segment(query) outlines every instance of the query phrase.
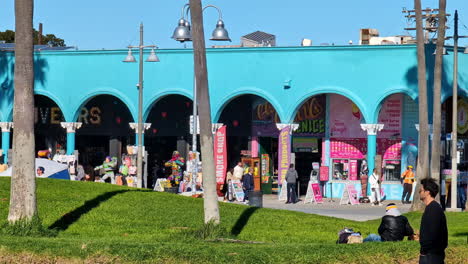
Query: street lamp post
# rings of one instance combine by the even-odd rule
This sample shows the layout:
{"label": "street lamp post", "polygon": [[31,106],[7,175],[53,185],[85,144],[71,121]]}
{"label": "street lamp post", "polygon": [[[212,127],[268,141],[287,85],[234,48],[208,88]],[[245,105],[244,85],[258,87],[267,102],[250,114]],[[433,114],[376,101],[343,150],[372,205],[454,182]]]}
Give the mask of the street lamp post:
{"label": "street lamp post", "polygon": [[[451,137],[452,141],[451,148],[451,207],[447,210],[454,211],[461,211],[457,206],[457,131],[458,101],[458,38],[467,38],[468,36],[458,36],[458,13],[455,9],[454,22],[454,33],[453,37],[448,38],[453,38],[454,42],[453,74],[453,78],[452,111],[452,133]],[[468,46],[464,51],[465,55],[468,53]]]}
{"label": "street lamp post", "polygon": [[142,189],[142,164],[143,126],[142,116],[143,100],[143,50],[146,48],[152,48],[150,55],[146,61],[149,62],[159,62],[159,59],[155,53],[153,49],[158,48],[154,45],[150,45],[144,46],[143,41],[143,22],[140,25],[140,42],[138,46],[128,46],[128,53],[127,57],[122,62],[136,62],[135,58],[132,54],[132,49],[137,48],[139,49],[139,81],[137,86],[139,91],[138,98],[138,121],[137,130],[138,140],[137,147],[138,145],[137,158],[137,187]]}
{"label": "street lamp post", "polygon": [[[174,31],[172,38],[182,43],[186,41],[192,41],[192,35],[190,23],[188,19],[188,13],[190,9],[190,4],[185,4],[182,8],[181,17],[179,20],[178,25]],[[197,144],[198,118],[197,111],[198,101],[197,97],[198,97],[197,87],[196,83],[197,83],[196,77],[194,77],[193,92],[193,108],[192,129],[192,151],[196,156],[197,148]],[[210,7],[215,8],[218,12],[219,17],[215,28],[210,39],[216,41],[231,41],[227,32],[224,27],[224,23],[222,19],[222,14],[219,8],[213,5],[207,5],[201,10],[203,11]],[[196,181],[196,177],[198,170],[198,166],[196,158],[192,167],[192,193],[195,193]]]}

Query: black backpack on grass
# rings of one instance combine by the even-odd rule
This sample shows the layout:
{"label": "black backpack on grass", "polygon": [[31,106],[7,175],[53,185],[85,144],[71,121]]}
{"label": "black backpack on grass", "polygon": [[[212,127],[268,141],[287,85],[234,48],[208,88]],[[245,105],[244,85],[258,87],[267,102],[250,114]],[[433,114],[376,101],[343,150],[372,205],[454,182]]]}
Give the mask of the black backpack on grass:
{"label": "black backpack on grass", "polygon": [[347,244],[348,242],[348,237],[353,233],[354,233],[352,229],[350,228],[344,228],[338,232],[338,240],[335,242],[338,244]]}

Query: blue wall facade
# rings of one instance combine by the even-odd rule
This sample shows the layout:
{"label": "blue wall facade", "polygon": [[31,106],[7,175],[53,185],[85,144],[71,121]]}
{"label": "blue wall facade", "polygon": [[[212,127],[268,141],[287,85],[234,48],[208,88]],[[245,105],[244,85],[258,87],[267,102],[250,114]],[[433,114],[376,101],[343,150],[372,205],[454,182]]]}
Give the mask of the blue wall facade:
{"label": "blue wall facade", "polygon": [[[358,106],[366,123],[377,123],[379,112],[385,99],[392,94],[401,93],[406,94],[405,99],[410,101],[403,104],[403,142],[402,165],[405,165],[409,157],[417,148],[417,131],[413,128],[418,118],[414,104],[418,98],[417,75],[417,54],[415,45],[388,45],[384,46],[341,46],[297,47],[229,48],[207,49],[208,72],[212,117],[213,122],[217,122],[225,106],[232,100],[241,95],[252,94],[266,99],[275,108],[282,123],[292,123],[299,108],[307,99],[315,95],[331,93],[345,96]],[[136,86],[138,79],[138,65],[134,63],[122,63],[128,50],[101,50],[97,51],[44,51],[35,53],[35,93],[49,97],[60,107],[66,122],[76,122],[81,108],[95,96],[107,94],[119,98],[128,108],[134,120],[137,120],[138,93]],[[193,90],[193,53],[191,49],[165,49],[156,51],[161,62],[144,64],[144,120],[148,116],[153,105],[166,96],[176,94],[192,98]],[[0,122],[11,122],[13,105],[13,82],[14,52],[0,52]],[[442,91],[442,100],[446,100],[452,94],[453,56],[444,56]],[[466,97],[468,90],[468,55],[459,49],[459,94]],[[432,93],[433,70],[434,58],[432,54],[435,47],[429,44],[426,48],[428,95]],[[453,48],[447,47],[449,54],[453,54]]]}

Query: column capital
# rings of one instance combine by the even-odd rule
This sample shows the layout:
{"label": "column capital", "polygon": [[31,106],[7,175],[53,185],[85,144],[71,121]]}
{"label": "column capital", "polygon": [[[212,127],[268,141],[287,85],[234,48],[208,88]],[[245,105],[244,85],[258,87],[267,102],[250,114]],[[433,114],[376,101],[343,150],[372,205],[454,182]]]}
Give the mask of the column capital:
{"label": "column capital", "polygon": [[13,122],[0,122],[0,127],[2,132],[10,132],[11,128],[15,127]]}
{"label": "column capital", "polygon": [[[143,127],[143,129],[142,133],[145,133],[145,130],[149,129],[151,127],[152,123],[142,123]],[[138,133],[138,123],[129,123],[130,127]]]}
{"label": "column capital", "polygon": [[66,129],[67,133],[75,133],[76,131],[76,129],[78,129],[82,126],[82,122],[60,122],[61,126]]}
{"label": "column capital", "polygon": [[381,131],[384,127],[384,124],[359,124],[361,125],[361,129],[366,131],[367,133],[367,135],[377,135],[377,132]]}
{"label": "column capital", "polygon": [[276,126],[278,130],[280,130],[284,129],[284,128],[289,126],[290,127],[289,134],[293,134],[291,133],[299,128],[299,124],[295,123],[276,123]]}
{"label": "column capital", "polygon": [[225,124],[221,123],[212,123],[212,133],[215,134],[217,130],[223,126]]}

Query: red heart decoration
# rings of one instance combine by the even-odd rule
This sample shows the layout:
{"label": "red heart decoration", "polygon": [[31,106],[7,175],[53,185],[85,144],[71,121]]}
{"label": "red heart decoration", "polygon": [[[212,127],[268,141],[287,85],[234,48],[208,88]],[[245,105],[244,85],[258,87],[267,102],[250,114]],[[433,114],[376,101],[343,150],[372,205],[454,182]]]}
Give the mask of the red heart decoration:
{"label": "red heart decoration", "polygon": [[162,112],[161,115],[164,119],[165,118],[167,117],[167,112]]}
{"label": "red heart decoration", "polygon": [[240,123],[236,120],[235,119],[232,123],[234,127],[237,127],[239,124]]}

